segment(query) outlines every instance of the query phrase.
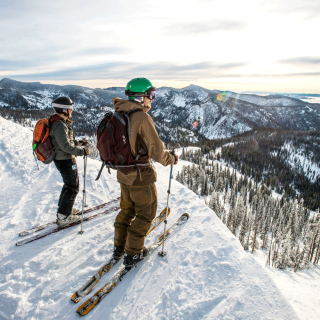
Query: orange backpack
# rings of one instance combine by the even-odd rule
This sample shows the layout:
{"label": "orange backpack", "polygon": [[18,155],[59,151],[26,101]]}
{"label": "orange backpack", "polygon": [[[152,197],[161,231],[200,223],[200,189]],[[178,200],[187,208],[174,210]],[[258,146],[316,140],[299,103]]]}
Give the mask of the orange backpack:
{"label": "orange backpack", "polygon": [[45,118],[44,119],[40,119],[36,124],[34,129],[33,138],[33,151],[36,155],[39,160],[45,164],[48,164],[52,162],[55,156],[55,152],[51,142],[51,139],[49,135],[50,128],[50,124],[49,119]]}

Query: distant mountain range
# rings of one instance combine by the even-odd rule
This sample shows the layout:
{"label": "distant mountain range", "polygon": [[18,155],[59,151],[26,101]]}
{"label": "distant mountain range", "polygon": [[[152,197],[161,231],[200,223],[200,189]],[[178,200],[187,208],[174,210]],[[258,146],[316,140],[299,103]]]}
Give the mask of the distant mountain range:
{"label": "distant mountain range", "polygon": [[157,94],[157,98],[153,104],[152,114],[157,117],[191,129],[193,121],[200,119],[200,124],[198,130],[205,136],[210,139],[223,138],[233,136],[260,127],[266,127],[282,129],[305,130],[320,130],[320,104],[314,104],[305,102],[298,99],[280,95],[262,96],[247,94],[239,94],[227,91],[223,92],[216,90],[209,90],[193,85],[191,85],[183,89],[161,88]]}
{"label": "distant mountain range", "polygon": [[[305,102],[290,95],[275,95],[261,96],[253,94],[239,94],[228,91],[210,90],[194,85],[181,89],[163,87],[158,89],[150,113],[154,117],[158,129],[162,128],[169,133],[177,126],[183,131],[183,135],[193,140],[195,136],[200,137],[197,133],[202,135],[209,139],[226,138],[260,127],[265,127],[308,131],[313,130],[320,130],[320,104]],[[42,84],[38,82],[34,83],[21,82],[5,78],[0,81],[0,108],[5,108],[26,110],[51,108],[51,101],[62,95],[68,95],[75,103],[75,109],[87,115],[93,110],[103,106],[112,107],[112,98],[117,96],[125,99],[124,88],[115,87],[103,89],[92,89],[84,87],[71,85],[63,86]]]}

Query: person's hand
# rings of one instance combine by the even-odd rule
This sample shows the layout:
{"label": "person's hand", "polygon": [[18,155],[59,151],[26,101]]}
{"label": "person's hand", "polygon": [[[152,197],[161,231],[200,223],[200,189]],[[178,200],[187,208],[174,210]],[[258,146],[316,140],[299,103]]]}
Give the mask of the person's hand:
{"label": "person's hand", "polygon": [[91,151],[91,148],[88,146],[86,146],[84,147],[85,155],[90,155]]}
{"label": "person's hand", "polygon": [[87,138],[85,138],[83,139],[78,142],[79,144],[79,146],[89,146],[89,142],[85,139]]}
{"label": "person's hand", "polygon": [[170,151],[169,153],[175,157],[175,164],[174,162],[175,166],[178,162],[178,155],[176,155],[174,150]]}

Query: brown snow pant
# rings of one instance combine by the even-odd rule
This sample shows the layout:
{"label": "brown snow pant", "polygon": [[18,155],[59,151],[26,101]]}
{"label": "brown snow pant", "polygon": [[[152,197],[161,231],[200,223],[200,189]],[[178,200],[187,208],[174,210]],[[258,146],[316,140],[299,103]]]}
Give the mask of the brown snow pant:
{"label": "brown snow pant", "polygon": [[152,221],[156,215],[157,209],[157,191],[154,183],[146,186],[131,186],[120,183],[121,189],[121,197],[120,206],[121,210],[115,219],[114,228],[115,226],[114,243],[115,246],[125,246],[125,252],[132,255],[139,253],[141,253],[144,245],[145,236],[149,229]]}

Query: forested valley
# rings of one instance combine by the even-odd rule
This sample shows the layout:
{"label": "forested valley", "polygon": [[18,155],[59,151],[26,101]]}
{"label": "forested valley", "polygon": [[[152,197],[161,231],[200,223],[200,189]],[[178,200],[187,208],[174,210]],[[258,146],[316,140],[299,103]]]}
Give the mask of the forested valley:
{"label": "forested valley", "polygon": [[[294,180],[285,180],[284,186],[279,177],[274,183],[268,174],[274,173],[276,163],[282,166],[279,171],[284,170],[294,179],[296,173],[300,174],[313,187],[318,191],[319,167],[314,173],[304,174],[298,162],[293,168],[286,160],[297,151],[319,144],[319,134],[298,132],[292,133],[285,138],[286,132],[274,130],[257,130],[241,136],[225,140],[208,142],[201,149],[187,151],[183,149],[181,159],[194,163],[185,167],[178,174],[176,179],[201,197],[205,197],[206,203],[239,240],[245,250],[252,252],[261,249],[266,250],[267,264],[280,268],[292,267],[294,271],[303,269],[311,264],[318,264],[320,256],[320,227],[319,196],[306,197],[307,201],[303,197],[312,193],[302,193],[295,189]],[[320,157],[316,147],[309,150],[306,155],[310,165]],[[268,149],[267,136],[283,140]],[[274,155],[278,161],[267,165],[267,151]],[[288,144],[293,146],[291,152],[281,153],[282,147]],[[257,162],[252,161],[252,169],[246,161],[246,157],[257,157]],[[316,182],[309,182],[312,178]],[[291,188],[285,187],[287,183]]]}
{"label": "forested valley", "polygon": [[[204,156],[210,159],[215,159],[220,160],[224,163],[251,178],[258,183],[263,183],[278,193],[289,199],[304,199],[304,205],[310,209],[314,210],[320,207],[320,133],[318,130],[312,131],[300,131],[276,129],[260,128],[226,139],[201,142],[194,145],[202,147],[200,157]],[[214,155],[217,148],[222,149]],[[190,157],[193,159],[199,155],[194,155]]]}

